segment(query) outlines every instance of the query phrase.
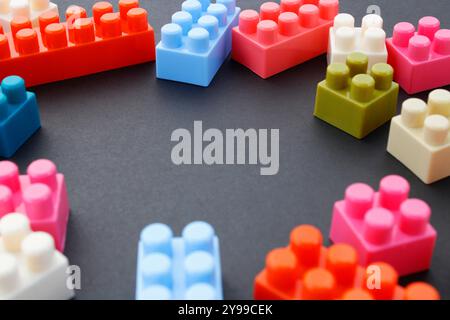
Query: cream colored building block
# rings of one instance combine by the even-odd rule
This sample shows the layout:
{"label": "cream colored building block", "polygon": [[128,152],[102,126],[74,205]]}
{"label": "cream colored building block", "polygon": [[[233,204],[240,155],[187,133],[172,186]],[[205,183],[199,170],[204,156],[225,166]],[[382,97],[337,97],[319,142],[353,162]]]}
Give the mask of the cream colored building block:
{"label": "cream colored building block", "polygon": [[388,54],[385,42],[386,38],[386,34],[383,28],[383,19],[378,15],[371,14],[365,16],[362,20],[361,27],[355,28],[355,20],[353,16],[349,14],[343,13],[336,16],[334,22],[334,26],[330,28],[329,35],[328,64],[335,63],[345,63],[348,55],[353,52],[361,52],[368,56],[369,60],[368,71],[375,63],[386,63]]}
{"label": "cream colored building block", "polygon": [[53,238],[48,234],[44,232],[31,232],[28,218],[24,214],[18,213],[10,213],[3,217],[0,221],[0,300],[60,300],[72,298],[75,292],[67,287],[67,277],[68,259],[62,254],[55,249]]}
{"label": "cream colored building block", "polygon": [[401,115],[397,116],[392,119],[388,142],[387,151],[390,153],[407,167],[425,183],[429,184],[450,176],[450,136],[449,132],[450,124],[450,92],[443,89],[439,89],[432,91],[429,95],[428,104],[421,100],[413,98],[407,100],[403,103]]}
{"label": "cream colored building block", "polygon": [[24,16],[30,19],[33,27],[39,27],[39,16],[44,13],[49,12],[54,12],[58,14],[58,9],[57,5],[53,3],[48,0],[0,0],[0,22],[2,26],[5,33],[10,32],[10,24],[13,18],[19,16]]}

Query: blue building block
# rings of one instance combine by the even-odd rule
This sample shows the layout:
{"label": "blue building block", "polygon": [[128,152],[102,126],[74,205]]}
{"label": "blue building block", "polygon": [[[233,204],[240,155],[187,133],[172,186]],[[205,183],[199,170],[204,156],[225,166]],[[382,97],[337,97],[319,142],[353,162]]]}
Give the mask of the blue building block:
{"label": "blue building block", "polygon": [[156,49],[156,68],[157,78],[187,83],[207,87],[220,67],[231,52],[232,30],[238,23],[240,8],[236,6],[236,0],[218,0],[211,5],[210,0],[187,0],[182,3],[182,10],[172,15],[172,23],[164,25],[161,30],[161,40]]}
{"label": "blue building block", "polygon": [[187,225],[182,232],[182,237],[174,238],[172,231],[167,225],[158,223],[149,225],[141,232],[138,250],[136,296],[136,300],[223,300],[219,242],[212,226],[204,222],[197,221]]}
{"label": "blue building block", "polygon": [[0,157],[9,158],[40,128],[40,116],[35,94],[26,91],[24,80],[17,76],[10,76],[3,79],[0,91]]}

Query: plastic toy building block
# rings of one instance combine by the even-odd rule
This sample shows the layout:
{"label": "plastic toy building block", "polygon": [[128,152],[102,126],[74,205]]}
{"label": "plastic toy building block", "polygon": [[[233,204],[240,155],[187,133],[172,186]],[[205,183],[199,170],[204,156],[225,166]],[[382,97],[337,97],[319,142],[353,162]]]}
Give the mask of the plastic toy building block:
{"label": "plastic toy building block", "polygon": [[26,92],[24,81],[20,77],[14,76],[6,77],[2,82],[0,92],[0,156],[7,158],[11,156],[41,127],[39,111],[34,93]]}
{"label": "plastic toy building block", "polygon": [[182,10],[172,15],[172,22],[163,26],[161,30],[161,41],[156,48],[156,66],[157,78],[187,83],[202,86],[208,86],[223,63],[231,52],[231,29],[237,25],[240,8],[236,7],[235,0],[217,0],[215,4],[210,4],[210,0],[187,0],[182,3]]}
{"label": "plastic toy building block", "polygon": [[[321,232],[313,226],[307,225],[297,226],[291,233],[289,246],[273,250],[267,255],[265,269],[256,276],[254,286],[254,298],[258,300],[329,300],[333,299],[352,300],[420,300],[427,299],[436,300],[440,298],[438,291],[428,284],[419,282],[410,284],[406,289],[398,285],[398,274],[389,264],[381,262],[375,263],[366,269],[358,265],[358,258],[356,250],[352,246],[345,244],[336,244],[326,249],[322,244],[323,240]],[[373,286],[371,277],[376,272],[379,279],[380,287]]]}
{"label": "plastic toy building block", "polygon": [[368,68],[371,69],[374,64],[387,62],[388,56],[386,45],[386,34],[383,28],[383,19],[378,15],[373,14],[367,15],[363,18],[360,28],[355,28],[355,20],[352,15],[343,13],[336,16],[334,22],[334,26],[330,28],[329,35],[328,63],[345,63],[348,55],[353,52],[359,52],[368,56]]}
{"label": "plastic toy building block", "polygon": [[42,159],[32,162],[28,167],[27,174],[19,176],[19,171],[17,166],[13,163],[9,161],[0,161],[0,217],[16,212],[24,213],[30,220],[33,231],[42,231],[51,234],[54,239],[56,248],[63,253],[66,236],[66,232],[69,215],[69,205],[64,175],[57,172],[57,168],[51,161]]}
{"label": "plastic toy building block", "polygon": [[25,79],[26,85],[30,86],[73,78],[155,60],[154,41],[154,31],[147,21],[147,12],[139,6],[138,0],[119,0],[119,13],[115,13],[112,4],[105,2],[99,2],[93,5],[93,18],[87,18],[87,13],[85,9],[77,6],[70,6],[66,12],[66,23],[60,23],[58,15],[53,12],[49,12],[39,17],[39,28],[31,29],[31,21],[21,16],[13,19],[11,23],[11,32],[0,36],[0,78],[13,74],[17,75]]}
{"label": "plastic toy building block", "polygon": [[399,84],[407,93],[412,94],[419,92],[442,87],[450,84],[450,74],[448,71],[450,68],[450,30],[446,29],[440,29],[440,21],[433,17],[424,17],[419,22],[417,33],[413,24],[402,22],[394,26],[393,37],[388,39],[386,43],[388,51],[388,62],[395,68],[395,79]]}
{"label": "plastic toy building block", "polygon": [[242,64],[264,79],[272,76],[327,52],[329,28],[333,25],[333,21],[339,10],[339,0],[311,0],[304,3],[302,0],[281,0],[280,5],[273,2],[267,2],[261,5],[259,14],[253,10],[244,10],[239,17],[239,26],[233,29],[233,44],[232,59]]}
{"label": "plastic toy building block", "polygon": [[387,150],[390,153],[419,177],[424,183],[429,184],[450,176],[450,136],[449,132],[450,112],[450,92],[443,89],[438,89],[431,92],[428,99],[428,104],[421,100],[413,98],[407,100],[403,103],[401,115],[392,119],[388,143]]}
{"label": "plastic toy building block", "polygon": [[399,86],[393,80],[394,69],[389,65],[384,63],[377,63],[371,68],[370,74],[366,74],[369,59],[363,53],[352,53],[347,58],[347,64],[335,63],[328,65],[326,79],[318,84],[314,114],[318,118],[336,127],[357,138],[361,139],[391,119],[396,113]]}
{"label": "plastic toy building block", "polygon": [[74,291],[66,286],[67,276],[66,271],[69,265],[68,260],[64,255],[55,250],[54,242],[52,238],[48,233],[42,232],[31,232],[29,220],[24,214],[18,213],[14,213],[3,217],[0,221],[0,300],[62,300],[69,299],[74,296]]}
{"label": "plastic toy building block", "polygon": [[192,222],[185,227],[182,233],[182,237],[174,238],[171,229],[166,225],[158,223],[147,226],[141,233],[138,251],[136,300],[223,300],[219,243],[218,239],[210,225],[204,222]]}
{"label": "plastic toy building block", "polygon": [[408,181],[399,176],[392,175],[382,179],[377,193],[368,185],[360,183],[353,184],[347,188],[344,200],[336,202],[334,206],[330,238],[335,243],[346,243],[355,247],[359,255],[360,263],[366,266],[376,261],[383,261],[392,265],[401,276],[410,274],[429,269],[437,235],[436,231],[430,224],[431,209],[424,201],[417,199],[408,199],[410,188]]}

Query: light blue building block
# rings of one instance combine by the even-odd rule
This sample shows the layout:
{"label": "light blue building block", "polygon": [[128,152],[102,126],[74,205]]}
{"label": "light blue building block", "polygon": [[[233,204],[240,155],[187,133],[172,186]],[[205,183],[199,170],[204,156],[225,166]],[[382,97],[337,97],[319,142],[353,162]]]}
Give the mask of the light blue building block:
{"label": "light blue building block", "polygon": [[205,222],[196,221],[187,225],[182,232],[182,237],[174,238],[172,231],[167,225],[158,223],[149,225],[141,232],[138,250],[136,286],[136,300],[223,300],[219,242],[212,226]]}
{"label": "light blue building block", "polygon": [[232,30],[238,23],[240,8],[236,6],[236,0],[218,0],[211,5],[210,0],[187,0],[182,3],[182,10],[172,15],[172,23],[164,25],[161,30],[161,40],[156,48],[156,68],[157,78],[187,83],[202,86],[208,86],[218,70],[231,52]]}
{"label": "light blue building block", "polygon": [[3,79],[0,91],[0,157],[9,158],[40,128],[40,116],[35,94],[26,91],[24,80],[17,76],[10,76]]}

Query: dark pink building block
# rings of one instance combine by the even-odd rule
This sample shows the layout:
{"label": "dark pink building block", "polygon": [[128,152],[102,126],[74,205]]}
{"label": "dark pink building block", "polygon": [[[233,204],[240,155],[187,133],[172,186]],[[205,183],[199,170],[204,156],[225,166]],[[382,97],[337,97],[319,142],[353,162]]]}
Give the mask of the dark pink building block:
{"label": "dark pink building block", "polygon": [[410,187],[408,181],[399,176],[392,175],[381,179],[379,192],[375,192],[370,186],[360,183],[353,184],[346,189],[344,200],[335,203],[330,234],[330,239],[335,243],[346,243],[355,247],[358,252],[361,264],[366,266],[372,263],[381,261],[391,264],[400,275],[406,275],[429,269],[434,249],[437,234],[434,228],[429,223],[431,209],[424,201],[417,199],[409,199]]}
{"label": "dark pink building block", "polygon": [[412,94],[445,86],[450,84],[450,30],[446,29],[440,29],[440,22],[437,18],[431,17],[424,17],[419,22],[417,33],[413,24],[402,22],[395,25],[392,38],[387,39],[386,43],[388,51],[388,63],[395,69],[394,79],[407,93]]}
{"label": "dark pink building block", "polygon": [[26,214],[30,220],[32,231],[43,231],[52,235],[55,241],[55,245],[58,250],[62,252],[65,244],[67,224],[69,216],[69,205],[64,175],[57,172],[57,168],[51,161],[42,159],[32,162],[27,169],[27,174],[19,176],[19,171],[17,166],[11,161],[0,161],[0,218],[9,213],[18,212]]}

